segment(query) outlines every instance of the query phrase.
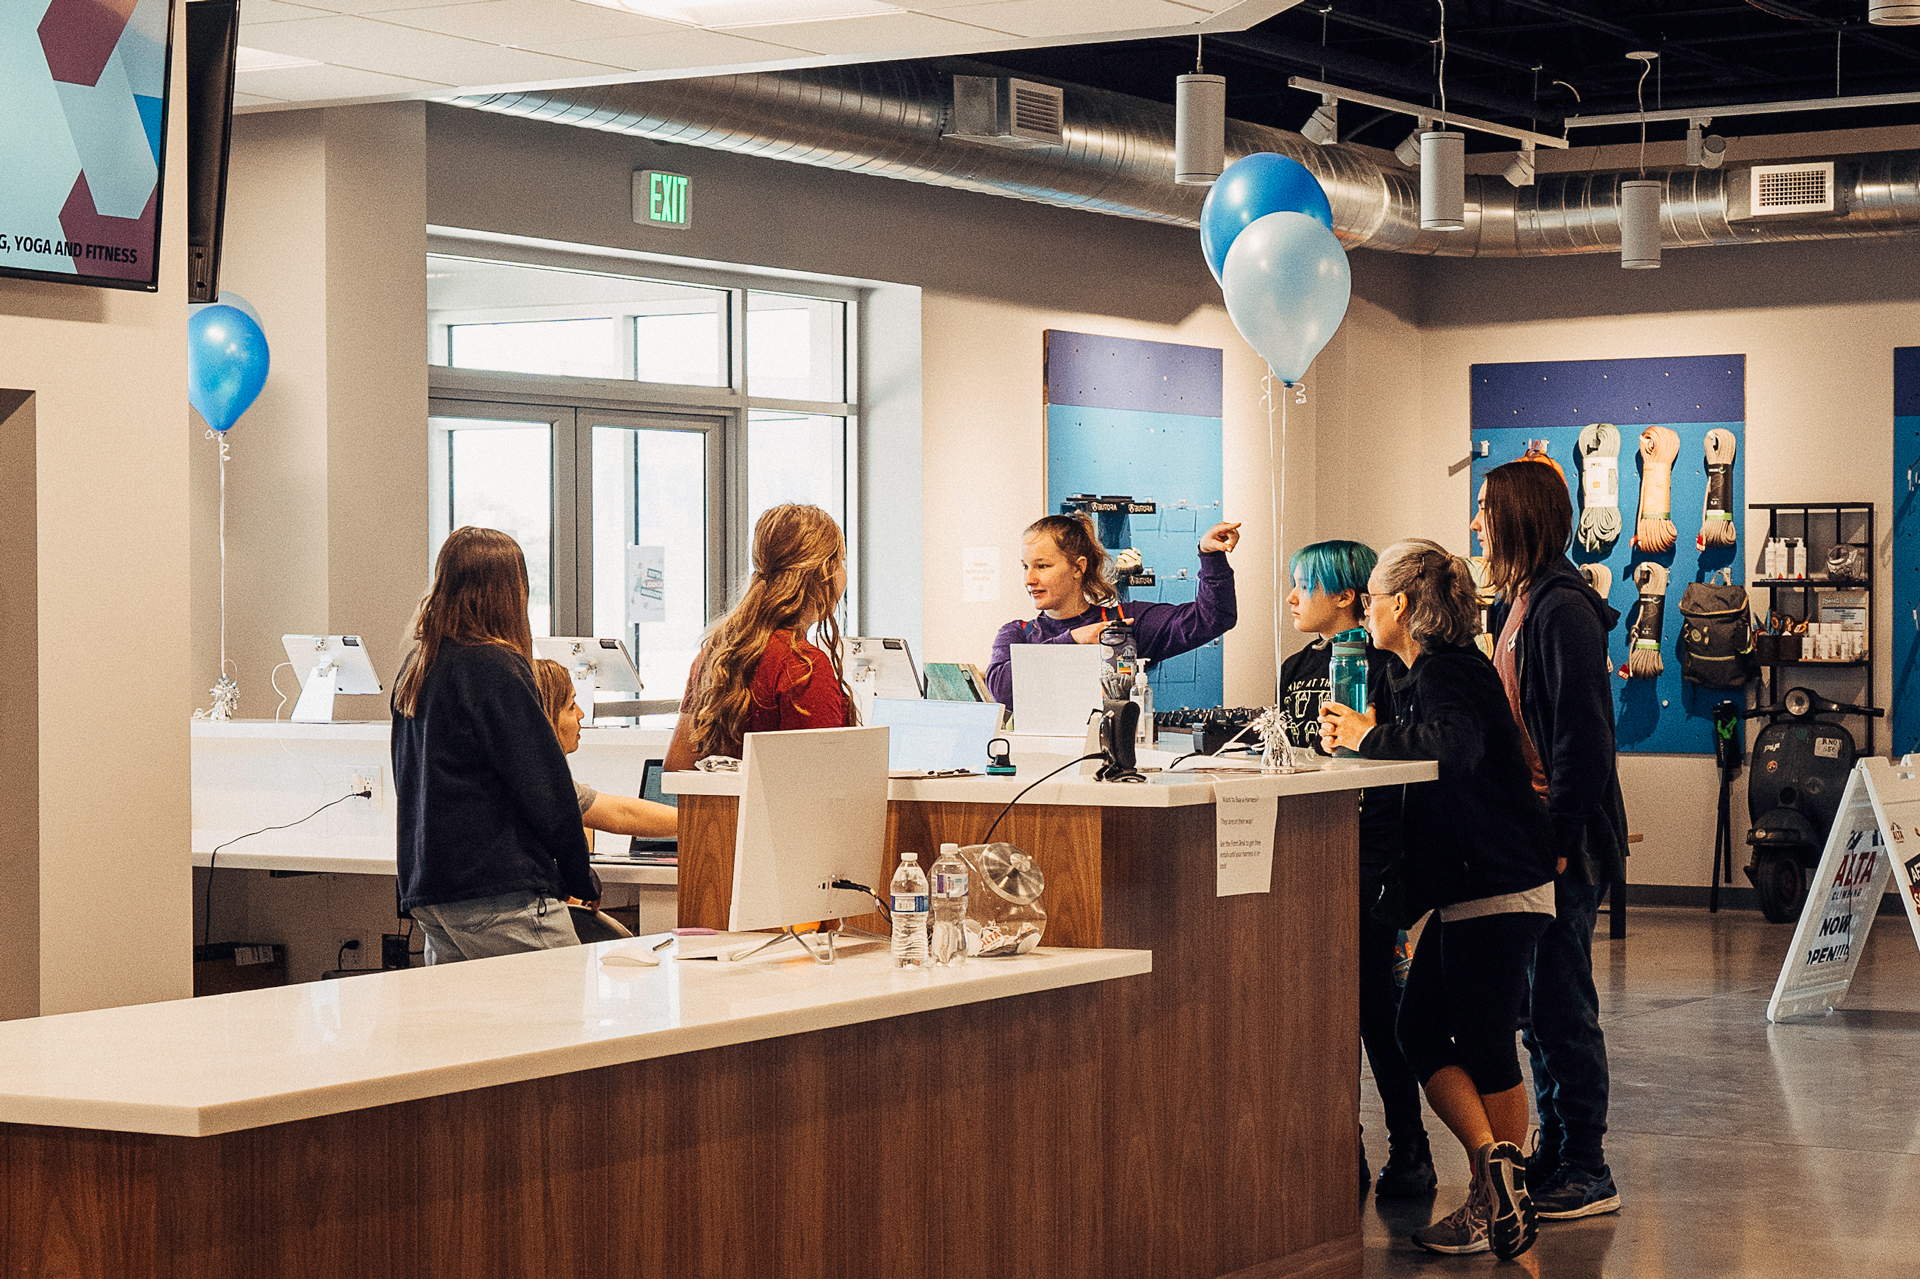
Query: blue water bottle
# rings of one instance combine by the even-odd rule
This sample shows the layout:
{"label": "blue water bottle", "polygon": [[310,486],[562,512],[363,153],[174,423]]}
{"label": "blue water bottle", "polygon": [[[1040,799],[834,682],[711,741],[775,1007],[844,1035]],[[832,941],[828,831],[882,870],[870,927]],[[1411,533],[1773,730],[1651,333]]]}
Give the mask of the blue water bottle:
{"label": "blue water bottle", "polygon": [[[1367,692],[1368,668],[1366,655],[1367,633],[1364,628],[1357,627],[1338,633],[1332,641],[1330,665],[1330,696],[1333,701],[1363,713],[1367,710],[1368,700]],[[1353,757],[1358,753],[1349,748],[1339,747],[1332,753],[1339,757]]]}

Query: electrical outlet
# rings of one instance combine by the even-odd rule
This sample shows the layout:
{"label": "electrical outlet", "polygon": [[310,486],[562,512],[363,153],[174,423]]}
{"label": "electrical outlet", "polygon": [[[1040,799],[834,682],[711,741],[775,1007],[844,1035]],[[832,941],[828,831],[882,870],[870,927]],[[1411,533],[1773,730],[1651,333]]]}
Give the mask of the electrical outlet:
{"label": "electrical outlet", "polygon": [[406,936],[398,934],[382,934],[381,939],[381,966],[383,970],[405,969],[411,966],[410,943]]}
{"label": "electrical outlet", "polygon": [[381,765],[374,763],[345,766],[343,780],[349,788],[350,793],[370,792],[369,805],[377,809],[383,807],[383,771]]}

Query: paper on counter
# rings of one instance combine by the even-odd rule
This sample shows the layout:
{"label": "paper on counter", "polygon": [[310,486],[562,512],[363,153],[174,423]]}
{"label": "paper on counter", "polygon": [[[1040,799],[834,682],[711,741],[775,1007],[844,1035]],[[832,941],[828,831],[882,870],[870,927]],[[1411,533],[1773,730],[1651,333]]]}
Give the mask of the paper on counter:
{"label": "paper on counter", "polygon": [[1277,822],[1278,796],[1259,779],[1219,777],[1213,783],[1216,819],[1217,897],[1270,892]]}

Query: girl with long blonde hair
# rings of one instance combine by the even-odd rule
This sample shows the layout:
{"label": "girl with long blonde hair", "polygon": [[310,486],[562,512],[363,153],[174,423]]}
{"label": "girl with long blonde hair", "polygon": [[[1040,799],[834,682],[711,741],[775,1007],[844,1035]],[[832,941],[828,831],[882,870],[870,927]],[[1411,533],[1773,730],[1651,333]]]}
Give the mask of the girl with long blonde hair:
{"label": "girl with long blonde hair", "polygon": [[841,634],[835,612],[846,585],[845,536],[829,514],[816,506],[789,504],[771,507],[757,520],[753,542],[753,571],[740,601],[709,632],[692,669],[666,768],[684,771],[705,755],[739,756],[747,732],[843,727],[853,721],[852,701],[841,666]]}
{"label": "girl with long blonde hair", "polygon": [[[587,829],[652,839],[673,838],[677,833],[677,812],[674,807],[645,799],[600,792],[578,781],[573,784],[583,824]],[[545,714],[565,754],[571,755],[579,748],[584,712],[578,703],[571,675],[561,663],[544,658],[533,661],[533,671]]]}
{"label": "girl with long blonde hair", "polygon": [[599,884],[592,870],[573,785],[559,741],[547,720],[532,668],[526,566],[517,542],[498,530],[464,527],[451,533],[437,557],[432,585],[416,610],[393,699],[391,750],[395,781],[400,910],[422,926],[428,964],[579,944],[564,899],[598,900]]}

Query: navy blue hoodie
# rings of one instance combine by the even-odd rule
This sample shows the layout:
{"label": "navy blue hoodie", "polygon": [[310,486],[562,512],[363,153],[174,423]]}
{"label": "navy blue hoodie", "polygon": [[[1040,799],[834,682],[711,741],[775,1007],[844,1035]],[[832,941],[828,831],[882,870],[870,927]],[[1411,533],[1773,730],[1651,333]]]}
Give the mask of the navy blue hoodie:
{"label": "navy blue hoodie", "polygon": [[[1624,877],[1628,826],[1617,768],[1612,673],[1607,637],[1620,618],[1563,556],[1531,587],[1516,654],[1522,718],[1545,771],[1556,856],[1568,858],[1568,874],[1579,882],[1600,885]],[[1491,630],[1500,636],[1511,608],[1504,600],[1492,611]]]}
{"label": "navy blue hoodie", "polygon": [[517,652],[498,644],[466,645],[444,641],[421,686],[413,717],[393,713],[391,744],[397,806],[398,893],[402,910],[524,891],[591,900],[598,897],[574,786],[556,734],[545,716],[528,660]]}

